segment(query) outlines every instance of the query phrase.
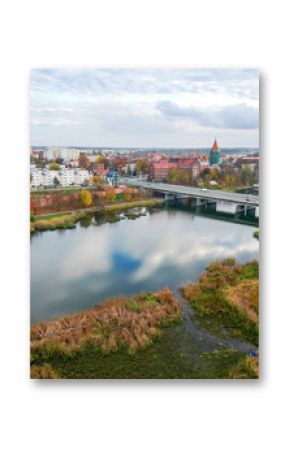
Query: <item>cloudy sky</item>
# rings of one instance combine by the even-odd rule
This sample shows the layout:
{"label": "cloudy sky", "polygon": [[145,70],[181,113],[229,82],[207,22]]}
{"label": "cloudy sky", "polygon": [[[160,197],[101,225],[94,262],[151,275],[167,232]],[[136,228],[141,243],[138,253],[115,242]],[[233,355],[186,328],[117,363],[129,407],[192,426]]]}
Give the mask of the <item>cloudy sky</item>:
{"label": "cloudy sky", "polygon": [[135,147],[209,147],[216,136],[221,147],[239,146],[259,147],[259,76],[257,71],[252,69],[125,69],[76,68],[63,69],[35,69],[31,71],[30,95],[31,145]]}

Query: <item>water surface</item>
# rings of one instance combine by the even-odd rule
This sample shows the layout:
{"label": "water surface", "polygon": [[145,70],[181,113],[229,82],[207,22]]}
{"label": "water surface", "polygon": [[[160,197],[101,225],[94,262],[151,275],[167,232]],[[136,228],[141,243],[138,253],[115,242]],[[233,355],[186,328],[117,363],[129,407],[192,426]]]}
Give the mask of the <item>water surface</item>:
{"label": "water surface", "polygon": [[87,308],[109,297],[156,290],[166,286],[175,289],[180,285],[189,281],[194,281],[209,263],[218,258],[235,257],[237,261],[242,263],[258,257],[258,241],[253,237],[254,227],[195,215],[194,211],[171,208],[155,208],[147,210],[143,209],[143,215],[134,220],[126,218],[114,223],[96,222],[94,218],[91,223],[84,221],[77,225],[76,229],[37,233],[31,238],[31,318],[32,322],[66,314]]}

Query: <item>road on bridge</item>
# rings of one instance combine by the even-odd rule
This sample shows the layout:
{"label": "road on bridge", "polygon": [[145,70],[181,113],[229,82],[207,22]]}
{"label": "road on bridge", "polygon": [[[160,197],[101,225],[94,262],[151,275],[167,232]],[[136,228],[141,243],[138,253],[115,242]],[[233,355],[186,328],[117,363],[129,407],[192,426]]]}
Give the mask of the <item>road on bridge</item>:
{"label": "road on bridge", "polygon": [[120,178],[119,181],[120,184],[128,184],[138,186],[144,188],[171,194],[178,194],[190,196],[197,198],[214,199],[220,201],[224,201],[237,203],[242,204],[247,204],[255,206],[259,206],[259,197],[255,195],[235,193],[233,192],[227,192],[219,190],[207,189],[203,189],[192,187],[162,183],[145,181],[131,178]]}

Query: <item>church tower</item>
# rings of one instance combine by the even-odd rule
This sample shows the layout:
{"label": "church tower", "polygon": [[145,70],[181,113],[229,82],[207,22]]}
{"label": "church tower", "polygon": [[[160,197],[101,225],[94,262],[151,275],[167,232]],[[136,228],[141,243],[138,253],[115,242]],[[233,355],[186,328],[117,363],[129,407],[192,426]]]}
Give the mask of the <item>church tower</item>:
{"label": "church tower", "polygon": [[211,149],[209,156],[209,165],[212,166],[216,165],[220,165],[221,159],[220,151],[217,143],[216,138]]}

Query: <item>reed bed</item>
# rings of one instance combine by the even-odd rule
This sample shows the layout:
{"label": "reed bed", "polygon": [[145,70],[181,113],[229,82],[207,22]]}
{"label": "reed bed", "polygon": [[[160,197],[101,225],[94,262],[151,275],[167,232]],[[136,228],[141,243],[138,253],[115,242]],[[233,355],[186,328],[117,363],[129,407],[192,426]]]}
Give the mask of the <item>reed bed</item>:
{"label": "reed bed", "polygon": [[165,288],[153,294],[143,293],[135,297],[111,299],[89,310],[75,313],[71,315],[44,322],[39,322],[31,326],[31,349],[36,352],[40,350],[63,352],[67,353],[88,344],[96,345],[103,352],[113,352],[122,347],[127,347],[129,352],[133,353],[139,349],[150,344],[153,338],[161,334],[161,327],[179,319],[181,315],[180,306],[170,289]]}

